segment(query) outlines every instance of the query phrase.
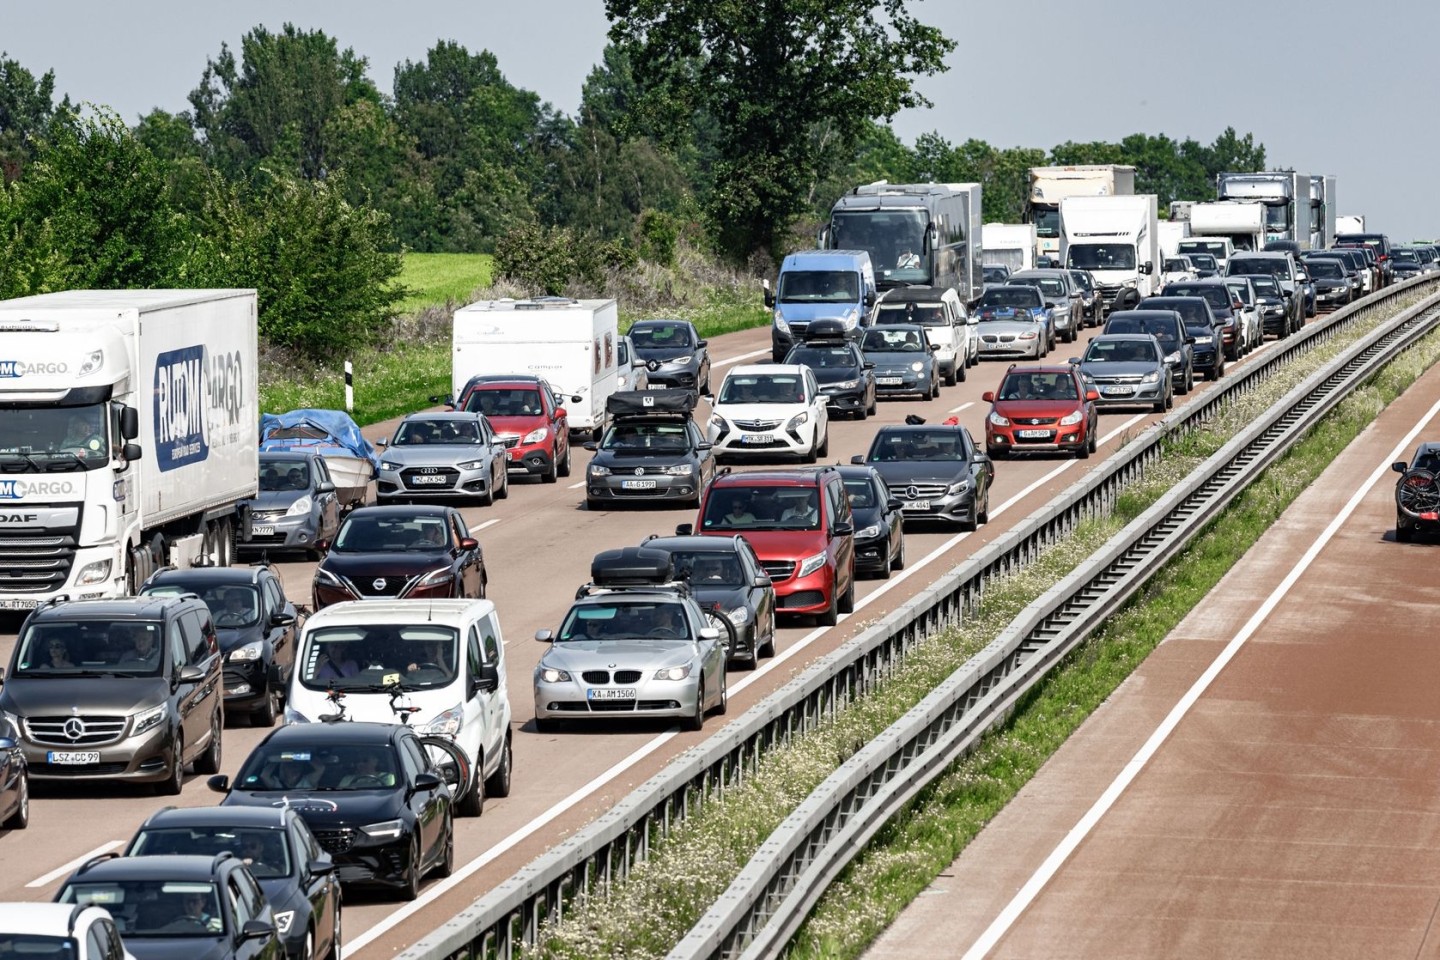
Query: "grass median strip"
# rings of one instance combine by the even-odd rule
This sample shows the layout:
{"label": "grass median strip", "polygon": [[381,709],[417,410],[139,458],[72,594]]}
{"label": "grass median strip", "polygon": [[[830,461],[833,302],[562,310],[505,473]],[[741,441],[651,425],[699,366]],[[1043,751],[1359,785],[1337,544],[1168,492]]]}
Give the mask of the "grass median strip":
{"label": "grass median strip", "polygon": [[[1143,480],[1117,499],[1113,515],[1088,521],[1018,574],[990,588],[976,616],[922,645],[877,693],[855,703],[821,728],[762,758],[757,774],[681,824],[625,882],[568,908],[563,922],[547,927],[529,957],[663,957],[725,889],[752,854],[805,796],[859,747],[875,737],[997,634],[1022,610],[1288,391],[1379,322],[1379,316],[1318,346],[1224,408],[1202,429],[1174,438]],[[884,831],[825,897],[791,949],[794,957],[848,957],[857,955],[946,865],[1080,723],[1129,673],[1354,436],[1440,355],[1440,335],[1433,335],[1393,363],[1371,384],[1342,403],[1311,436],[1275,465],[1152,582],[1135,602],[1035,691],[1007,725],[959,763]]]}

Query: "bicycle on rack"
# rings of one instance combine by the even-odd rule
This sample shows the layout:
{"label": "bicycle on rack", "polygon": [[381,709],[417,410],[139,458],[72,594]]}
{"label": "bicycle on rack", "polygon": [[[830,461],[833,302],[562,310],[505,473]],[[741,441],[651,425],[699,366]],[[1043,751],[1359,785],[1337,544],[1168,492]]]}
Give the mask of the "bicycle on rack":
{"label": "bicycle on rack", "polygon": [[[449,787],[454,804],[463,809],[474,805],[470,794],[476,782],[469,757],[452,737],[442,734],[422,734],[419,738],[436,770]],[[389,694],[390,709],[402,725],[409,726],[410,717],[420,709],[412,704],[406,695],[403,685],[398,679],[383,686],[382,690]],[[326,700],[335,705],[335,713],[321,714],[319,718],[324,723],[346,722],[354,718],[346,716],[345,692],[331,688],[326,694]]]}

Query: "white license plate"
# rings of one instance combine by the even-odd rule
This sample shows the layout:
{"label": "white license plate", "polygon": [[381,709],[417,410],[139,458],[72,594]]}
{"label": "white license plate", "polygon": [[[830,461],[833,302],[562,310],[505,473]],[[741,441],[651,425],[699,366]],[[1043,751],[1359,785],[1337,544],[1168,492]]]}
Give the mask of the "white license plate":
{"label": "white license plate", "polygon": [[876,380],[877,385],[890,386],[897,386],[903,384],[903,378],[897,377],[877,377]]}
{"label": "white license plate", "polygon": [[96,751],[50,751],[46,754],[48,763],[59,765],[75,765],[98,764],[100,760],[100,753]]}
{"label": "white license plate", "polygon": [[927,500],[903,501],[902,504],[903,510],[908,511],[929,511],[931,508],[931,502]]}
{"label": "white license plate", "polygon": [[1127,386],[1106,386],[1103,391],[1106,396],[1125,396],[1130,395],[1134,392],[1134,388]]}
{"label": "white license plate", "polygon": [[624,489],[654,489],[657,485],[657,481],[652,479],[648,480],[623,480],[620,486]]}
{"label": "white license plate", "polygon": [[629,700],[636,698],[636,688],[602,688],[588,690],[587,695],[590,700]]}
{"label": "white license plate", "polygon": [[272,525],[252,525],[251,531],[253,536],[269,536],[275,534],[275,527]]}
{"label": "white license plate", "polygon": [[423,475],[410,478],[408,482],[410,486],[431,485],[441,485],[449,483],[448,477],[440,475]]}
{"label": "white license plate", "polygon": [[0,600],[0,609],[34,609],[39,605],[39,601],[32,599],[13,598],[15,599]]}
{"label": "white license plate", "polygon": [[740,437],[740,444],[766,444],[772,442],[774,438],[772,434],[745,434]]}
{"label": "white license plate", "polygon": [[1045,438],[1050,436],[1050,431],[1037,429],[1025,429],[1017,431],[1017,435],[1022,438]]}

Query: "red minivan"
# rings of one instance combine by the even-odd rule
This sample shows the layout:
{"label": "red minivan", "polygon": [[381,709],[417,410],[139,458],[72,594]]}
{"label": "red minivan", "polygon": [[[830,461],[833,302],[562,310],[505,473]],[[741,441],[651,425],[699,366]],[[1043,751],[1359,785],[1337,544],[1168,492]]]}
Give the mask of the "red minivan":
{"label": "red minivan", "polygon": [[468,381],[453,409],[483,413],[491,423],[497,438],[506,445],[509,457],[509,469],[539,476],[544,483],[555,483],[558,477],[568,477],[571,471],[571,454],[567,412],[549,384],[540,378],[529,375],[486,375],[473,377]]}

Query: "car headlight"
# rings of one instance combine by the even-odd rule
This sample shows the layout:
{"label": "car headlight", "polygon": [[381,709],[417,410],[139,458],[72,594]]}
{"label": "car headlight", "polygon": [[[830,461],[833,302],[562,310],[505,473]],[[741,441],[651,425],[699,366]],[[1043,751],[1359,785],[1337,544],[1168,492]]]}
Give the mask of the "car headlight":
{"label": "car headlight", "polygon": [[456,737],[460,731],[463,720],[463,705],[457,704],[439,713],[427,723],[418,728],[418,732],[422,735],[440,735],[452,737]]}
{"label": "car headlight", "polygon": [[401,469],[403,465],[401,462],[386,460],[381,460],[381,469],[391,471],[397,471]]}
{"label": "car headlight", "polygon": [[404,822],[399,819],[393,819],[360,826],[360,831],[372,839],[394,839],[400,837],[404,831]]}
{"label": "car headlight", "polygon": [[277,933],[283,936],[288,936],[294,920],[295,911],[291,910],[273,912],[272,916],[276,927]]}
{"label": "car headlight", "polygon": [[711,417],[708,425],[717,429],[724,429],[726,425],[726,422],[722,416],[716,414]]}
{"label": "car headlight", "polygon": [[530,444],[542,442],[548,437],[548,427],[542,426],[525,434],[521,440],[521,444]]}
{"label": "car headlight", "polygon": [[313,507],[313,498],[309,495],[305,495],[295,500],[286,511],[285,516],[300,516],[309,514]]}
{"label": "car headlight", "polygon": [[687,679],[691,672],[691,666],[687,664],[688,665],[662,668],[655,673],[654,678],[658,680],[664,680],[677,681]]}
{"label": "car headlight", "polygon": [[671,476],[688,476],[693,472],[694,468],[692,464],[688,463],[669,465],[664,468],[664,474]]}
{"label": "car headlight", "polygon": [[590,475],[596,477],[610,476],[612,473],[611,469],[606,466],[592,463],[588,468]]}
{"label": "car headlight", "polygon": [[790,333],[790,328],[788,322],[777,312],[774,317],[775,327],[779,332],[788,336]]}
{"label": "car headlight", "polygon": [[540,680],[547,683],[569,682],[572,678],[568,672],[551,667],[541,666],[537,668],[537,675]]}
{"label": "car headlight", "polygon": [[424,575],[416,584],[417,587],[430,587],[450,582],[453,578],[453,574],[450,568],[446,567],[432,571]]}
{"label": "car headlight", "polygon": [[924,369],[924,365],[921,361],[916,361],[910,364],[910,369],[915,372],[920,372]]}
{"label": "car headlight", "polygon": [[256,640],[231,650],[226,659],[232,661],[255,661],[261,659],[263,652],[263,641]]}
{"label": "car headlight", "polygon": [[814,573],[824,566],[828,558],[827,552],[821,552],[803,559],[798,567],[797,577],[804,577]]}
{"label": "car headlight", "polygon": [[132,727],[131,734],[136,735],[153,728],[163,722],[168,712],[168,704],[161,704],[135,714],[132,720]]}
{"label": "car headlight", "polygon": [[1025,330],[1017,335],[1017,340],[1033,340],[1037,339],[1039,335],[1038,331],[1032,330]]}
{"label": "car headlight", "polygon": [[948,495],[954,496],[963,494],[970,488],[971,482],[968,477],[951,484],[948,489]]}
{"label": "car headlight", "polygon": [[832,383],[829,386],[835,389],[842,390],[854,389],[860,386],[860,379],[852,379]]}
{"label": "car headlight", "polygon": [[740,606],[733,610],[727,612],[725,615],[730,622],[736,626],[742,626],[749,622],[750,618],[750,611],[748,607]]}
{"label": "car headlight", "polygon": [[808,412],[801,412],[790,419],[786,425],[786,430],[792,430],[808,422],[809,418]]}
{"label": "car headlight", "polygon": [[987,417],[987,421],[992,425],[998,427],[1006,427],[1010,425],[1010,421],[1006,418],[993,410]]}
{"label": "car headlight", "polygon": [[861,529],[854,534],[857,539],[866,539],[879,536],[881,531],[880,525],[871,525]]}
{"label": "car headlight", "polygon": [[1083,409],[1077,409],[1061,418],[1058,422],[1060,426],[1069,426],[1078,423],[1083,419],[1084,413]]}
{"label": "car headlight", "polygon": [[1181,356],[1178,351],[1170,353],[1165,356],[1165,362],[1168,364],[1179,364],[1181,361]]}
{"label": "car headlight", "polygon": [[486,466],[486,461],[481,459],[467,461],[456,463],[457,468],[461,470],[476,470],[481,469]]}
{"label": "car headlight", "polygon": [[1160,375],[1159,371],[1152,371],[1142,376],[1141,381],[1143,383],[1155,383],[1160,379]]}
{"label": "car headlight", "polygon": [[318,583],[343,589],[348,589],[342,580],[335,574],[323,566],[315,569],[315,580]]}
{"label": "car headlight", "polygon": [[92,562],[85,565],[76,576],[76,586],[92,585],[103,582],[109,578],[111,569],[111,561],[107,559]]}

